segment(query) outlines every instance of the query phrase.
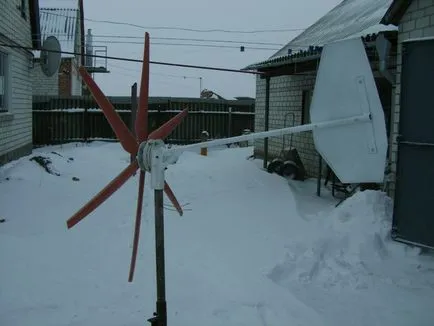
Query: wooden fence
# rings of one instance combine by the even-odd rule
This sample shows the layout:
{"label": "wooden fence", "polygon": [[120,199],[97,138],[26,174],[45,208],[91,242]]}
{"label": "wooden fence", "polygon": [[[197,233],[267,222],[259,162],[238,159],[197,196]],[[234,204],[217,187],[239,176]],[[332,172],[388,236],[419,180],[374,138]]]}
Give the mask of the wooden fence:
{"label": "wooden fence", "polygon": [[[149,110],[148,129],[152,131],[185,108],[189,108],[189,114],[166,140],[171,143],[183,144],[192,143],[200,141],[201,132],[205,130],[210,134],[210,138],[220,138],[242,134],[244,129],[254,130],[254,100],[225,100],[190,98],[176,98],[150,97],[149,102]],[[79,141],[106,140],[115,140],[116,137],[104,115],[92,98],[88,96],[59,97],[33,96],[33,142],[35,146],[39,146]],[[109,99],[124,122],[131,127],[132,123],[131,104],[131,97],[109,97]]]}

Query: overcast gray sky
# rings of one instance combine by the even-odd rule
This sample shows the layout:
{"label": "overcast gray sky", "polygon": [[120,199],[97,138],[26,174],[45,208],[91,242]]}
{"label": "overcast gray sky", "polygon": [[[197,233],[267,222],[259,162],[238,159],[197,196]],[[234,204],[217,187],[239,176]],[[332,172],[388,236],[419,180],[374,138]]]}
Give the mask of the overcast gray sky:
{"label": "overcast gray sky", "polygon": [[[306,28],[339,3],[342,0],[276,0],[272,1],[256,0],[244,1],[240,0],[198,1],[200,0],[166,1],[124,0],[120,1],[84,0],[84,14],[87,19],[116,21],[151,27],[177,27],[203,30],[207,29],[242,30],[298,29]],[[94,35],[94,45],[108,45],[108,56],[118,56],[141,59],[143,51],[143,39],[114,38],[113,35],[134,36],[143,37],[145,31],[149,31],[151,38],[151,60],[239,69],[254,62],[268,58],[282,46],[302,31],[293,31],[257,33],[213,32],[192,32],[180,30],[141,28],[85,20],[85,29],[91,28]],[[255,78],[251,75],[151,65],[150,96],[165,96],[198,97],[200,86],[199,76],[203,78],[203,88],[209,88],[227,99],[237,96],[255,96]],[[140,64],[109,60],[108,65],[111,74],[97,74],[94,78],[107,95],[128,95],[132,84],[140,78]],[[213,40],[237,41],[239,43],[221,43],[152,39],[157,37],[186,38]],[[215,48],[187,46],[159,45],[154,43],[173,43],[206,44],[232,46],[237,48]],[[281,44],[277,45],[244,44],[243,42],[261,42]],[[113,41],[139,42],[139,44],[120,44]],[[249,49],[248,46],[270,48],[266,50]],[[246,45],[245,53],[239,50],[240,45]],[[103,38],[104,35],[110,35],[110,38]]]}

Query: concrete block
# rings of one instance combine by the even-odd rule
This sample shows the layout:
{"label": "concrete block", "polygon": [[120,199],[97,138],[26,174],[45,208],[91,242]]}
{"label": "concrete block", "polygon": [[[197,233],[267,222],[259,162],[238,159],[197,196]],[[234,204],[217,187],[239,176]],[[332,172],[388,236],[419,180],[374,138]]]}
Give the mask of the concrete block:
{"label": "concrete block", "polygon": [[407,32],[414,30],[416,27],[416,21],[412,20],[411,20],[407,22],[406,22],[400,25],[402,25],[402,30],[404,33]]}
{"label": "concrete block", "polygon": [[[415,30],[410,32],[409,37],[412,38],[419,38],[423,36],[423,30],[421,29],[417,29]],[[428,18],[430,17],[425,17]]]}
{"label": "concrete block", "polygon": [[423,37],[434,37],[434,26],[430,26],[432,27],[427,27],[423,29]]}
{"label": "concrete block", "polygon": [[[420,9],[422,10],[417,10],[413,12],[409,15],[406,16],[408,17],[412,20],[416,20],[425,16],[426,16],[426,13],[424,9]],[[402,21],[401,22],[402,24]]]}
{"label": "concrete block", "polygon": [[[433,0],[417,0],[417,8],[419,9],[423,9],[429,7],[433,5]],[[412,7],[411,5],[410,7]]]}
{"label": "concrete block", "polygon": [[434,5],[431,6],[424,9],[426,10],[424,10],[426,15],[433,15],[434,13]]}
{"label": "concrete block", "polygon": [[[417,29],[422,29],[420,28],[428,27],[430,24],[430,17],[428,16],[424,16],[426,17],[423,17],[416,19],[416,23],[415,25]],[[411,33],[410,36],[411,38]]]}

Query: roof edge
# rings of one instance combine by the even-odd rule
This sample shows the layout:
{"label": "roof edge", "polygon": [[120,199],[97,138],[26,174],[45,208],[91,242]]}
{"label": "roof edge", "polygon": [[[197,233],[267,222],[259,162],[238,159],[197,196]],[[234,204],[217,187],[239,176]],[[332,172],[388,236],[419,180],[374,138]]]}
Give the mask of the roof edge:
{"label": "roof edge", "polygon": [[[266,60],[249,65],[240,70],[257,70],[269,68],[273,68],[289,64],[307,61],[314,59],[321,55],[323,47],[321,46],[317,46],[315,47],[311,46],[308,50],[304,50],[288,55]],[[381,31],[379,32],[365,35],[361,37],[364,43],[367,44],[371,43],[375,41],[378,35],[382,34],[394,33],[398,33],[395,31]]]}
{"label": "roof edge", "polygon": [[397,26],[413,0],[394,0],[385,14],[380,22],[381,24],[388,25],[392,24]]}

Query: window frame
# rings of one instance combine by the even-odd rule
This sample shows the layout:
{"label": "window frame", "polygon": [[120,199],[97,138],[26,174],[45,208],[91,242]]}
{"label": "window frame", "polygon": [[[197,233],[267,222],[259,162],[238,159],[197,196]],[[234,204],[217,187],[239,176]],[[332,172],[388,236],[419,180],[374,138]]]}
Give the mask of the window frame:
{"label": "window frame", "polygon": [[28,0],[21,0],[21,2],[19,6],[19,8],[21,12],[21,17],[25,19],[26,21],[27,19],[27,14],[26,16],[27,6]]}
{"label": "window frame", "polygon": [[1,63],[0,64],[3,63],[3,88],[4,92],[3,97],[2,99],[3,103],[0,103],[0,114],[10,112],[9,85],[10,87],[9,60],[9,54],[1,49],[0,50],[0,59]]}
{"label": "window frame", "polygon": [[310,106],[312,101],[313,93],[313,89],[303,89],[302,92],[302,107],[301,124],[309,124],[311,123],[310,114]]}

